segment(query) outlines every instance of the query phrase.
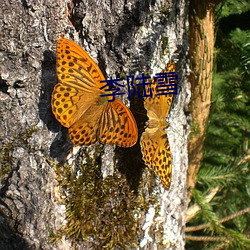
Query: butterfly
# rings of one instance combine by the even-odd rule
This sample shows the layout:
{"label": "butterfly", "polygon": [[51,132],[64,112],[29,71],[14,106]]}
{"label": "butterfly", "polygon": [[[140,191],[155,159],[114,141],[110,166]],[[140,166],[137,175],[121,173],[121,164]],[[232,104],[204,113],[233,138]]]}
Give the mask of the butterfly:
{"label": "butterfly", "polygon": [[113,144],[122,147],[131,147],[137,142],[138,136],[137,126],[134,118],[130,110],[118,99],[108,103],[109,97],[101,97],[102,94],[108,94],[103,90],[99,89],[106,84],[99,81],[106,81],[98,66],[84,50],[74,42],[65,38],[58,39],[56,51],[57,57],[56,71],[57,69],[58,82],[54,88],[52,95],[52,111],[59,122],[68,129],[69,136],[74,145],[91,145],[98,141],[107,144]]}
{"label": "butterfly", "polygon": [[[171,105],[173,97],[173,94],[161,95],[157,95],[157,87],[158,81],[156,78],[156,81],[152,80],[152,84],[146,85],[146,92],[148,96],[150,92],[150,87],[152,90],[152,97],[144,97],[144,106],[147,111],[147,115],[149,119],[147,123],[147,127],[142,134],[140,141],[141,150],[145,164],[149,167],[154,169],[157,174],[160,178],[162,184],[165,189],[169,189],[171,181],[172,165],[172,161],[170,147],[167,135],[165,130],[169,125],[166,119],[168,115]],[[170,61],[167,65],[165,69],[161,73],[171,72],[175,72],[175,65],[173,61]]]}

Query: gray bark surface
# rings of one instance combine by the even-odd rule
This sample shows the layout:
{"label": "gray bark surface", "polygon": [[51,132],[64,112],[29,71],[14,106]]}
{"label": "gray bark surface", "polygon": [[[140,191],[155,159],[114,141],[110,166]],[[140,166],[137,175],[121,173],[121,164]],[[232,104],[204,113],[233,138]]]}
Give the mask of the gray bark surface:
{"label": "gray bark surface", "polygon": [[[187,82],[188,67],[186,58],[188,53],[186,23],[187,19],[187,4],[185,0],[171,1],[136,1],[132,0],[124,1],[66,1],[0,0],[0,150],[0,249],[6,250],[19,249],[103,249],[98,240],[93,235],[87,240],[77,241],[64,236],[55,243],[48,240],[52,232],[60,231],[63,225],[66,225],[65,204],[58,195],[58,178],[55,168],[60,163],[70,165],[73,169],[77,169],[77,163],[85,161],[84,155],[98,155],[102,177],[126,175],[128,186],[137,194],[143,195],[144,199],[148,199],[146,209],[140,209],[139,229],[135,235],[130,235],[136,243],[132,246],[128,244],[114,245],[113,249],[184,249],[185,241],[184,237],[186,202],[187,145],[188,127],[185,111],[189,101],[190,88]],[[55,64],[56,60],[55,45],[62,34],[80,44],[98,63],[105,76],[117,78],[122,71],[127,75],[139,75],[143,73],[158,73],[164,68],[170,58],[174,59],[178,76],[179,93],[175,96],[169,118],[170,126],[167,130],[173,157],[172,183],[169,192],[162,188],[159,180],[143,165],[140,152],[139,141],[134,149],[117,149],[113,146],[94,145],[89,147],[73,148],[67,136],[67,130],[61,127],[54,117],[51,110],[51,94],[57,81]],[[138,108],[143,106],[142,98],[130,103],[131,109],[137,121],[140,136],[144,129],[146,118],[139,118]],[[123,102],[129,105],[128,99],[124,97]]]}

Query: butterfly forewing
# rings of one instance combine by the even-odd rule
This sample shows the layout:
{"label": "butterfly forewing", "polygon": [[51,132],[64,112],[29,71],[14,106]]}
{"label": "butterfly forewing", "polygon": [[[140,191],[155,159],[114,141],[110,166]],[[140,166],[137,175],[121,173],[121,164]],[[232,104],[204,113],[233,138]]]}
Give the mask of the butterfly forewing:
{"label": "butterfly forewing", "polygon": [[101,71],[94,61],[90,57],[82,48],[73,42],[64,38],[60,38],[57,44],[57,71],[58,77],[60,82],[62,82],[66,85],[80,89],[84,90],[85,92],[92,91],[94,87],[94,89],[98,89],[103,86],[103,83],[100,83],[100,81],[104,81],[105,79]]}
{"label": "butterfly forewing", "polygon": [[[146,85],[146,91],[148,96],[150,92],[150,87],[152,91],[152,98],[148,97],[144,98],[144,106],[147,111],[149,110],[154,113],[157,114],[158,118],[166,118],[169,112],[171,105],[173,97],[173,94],[157,95],[158,94],[162,93],[161,91],[157,92],[157,88],[158,82],[152,79],[150,85]],[[161,73],[164,73],[175,72],[175,68],[174,63],[173,61],[170,61],[166,67]]]}
{"label": "butterfly forewing", "polygon": [[77,89],[71,87],[67,87],[61,84],[57,84],[54,89],[52,97],[52,110],[55,115],[56,119],[64,126],[69,128],[72,124],[72,118],[76,112],[77,110],[77,106],[73,101],[73,99],[78,93]]}

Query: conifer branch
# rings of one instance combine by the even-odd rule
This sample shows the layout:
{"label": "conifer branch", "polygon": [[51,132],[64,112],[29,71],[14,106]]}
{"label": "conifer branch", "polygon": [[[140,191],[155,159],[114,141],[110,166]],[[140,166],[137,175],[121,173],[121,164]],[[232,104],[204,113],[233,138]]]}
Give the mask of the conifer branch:
{"label": "conifer branch", "polygon": [[[191,219],[195,217],[197,213],[201,210],[200,206],[197,204],[196,204],[192,205],[192,206],[188,208],[186,215],[186,223],[190,221]],[[219,189],[219,187],[218,187],[211,189],[211,190],[207,196],[205,198],[205,202],[208,203],[212,200],[217,193]]]}
{"label": "conifer branch", "polygon": [[250,162],[250,149],[248,149],[246,153],[246,154],[243,159],[242,159],[237,163],[236,168],[237,168],[243,164],[248,163],[246,162]]}
{"label": "conifer branch", "polygon": [[[246,208],[242,210],[232,214],[232,215],[222,218],[224,219],[219,220],[219,223],[223,223],[227,221],[231,220],[237,217],[246,213],[250,212],[250,207]],[[207,224],[204,224],[192,227],[186,227],[185,232],[189,232],[198,231],[204,229],[208,227],[210,227],[210,223],[205,223]]]}
{"label": "conifer branch", "polygon": [[218,237],[202,236],[196,236],[186,235],[186,239],[188,240],[197,241],[209,242],[213,241],[211,242],[221,241],[225,241],[228,239],[225,237]]}

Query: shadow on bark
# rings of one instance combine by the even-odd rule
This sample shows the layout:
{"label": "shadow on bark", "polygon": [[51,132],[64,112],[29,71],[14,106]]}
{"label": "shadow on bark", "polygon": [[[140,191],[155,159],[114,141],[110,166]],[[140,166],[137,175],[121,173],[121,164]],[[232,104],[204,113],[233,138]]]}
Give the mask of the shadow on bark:
{"label": "shadow on bark", "polygon": [[56,67],[56,57],[55,53],[49,50],[43,52],[44,59],[42,63],[41,86],[41,90],[39,102],[38,106],[39,112],[39,116],[44,123],[51,132],[56,133],[60,131],[52,143],[50,147],[50,156],[57,159],[60,162],[66,157],[73,145],[70,140],[68,136],[67,129],[61,126],[54,116],[52,112],[51,105],[51,97],[53,89],[57,82]]}
{"label": "shadow on bark", "polygon": [[145,123],[147,120],[146,111],[143,104],[143,98],[132,98],[130,107],[133,112],[138,128],[138,141],[134,147],[128,148],[121,148],[117,147],[116,152],[117,157],[119,160],[119,166],[118,168],[121,173],[126,175],[126,178],[131,189],[137,192],[139,187],[140,182],[142,178],[142,174],[145,168],[145,165],[142,159],[140,144],[140,140],[142,132],[144,132],[145,127]]}
{"label": "shadow on bark", "polygon": [[17,232],[16,227],[19,226],[14,224],[17,223],[13,221],[13,225],[11,225],[9,224],[10,218],[6,218],[4,214],[0,210],[0,249],[5,250],[18,250],[23,249],[27,250],[31,250],[34,248],[31,248],[27,242],[26,242],[22,236],[16,233]]}

